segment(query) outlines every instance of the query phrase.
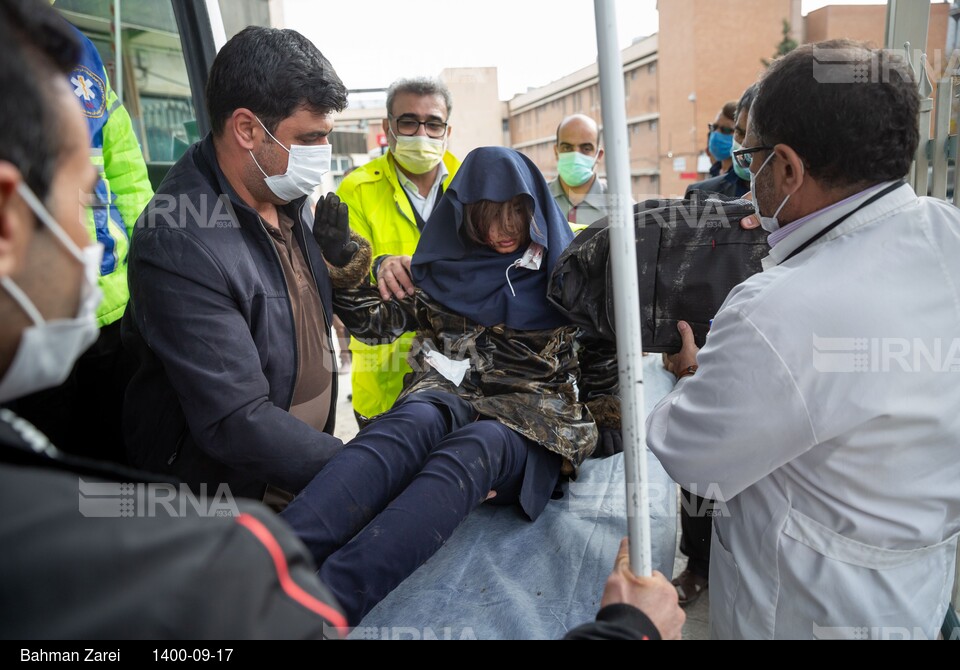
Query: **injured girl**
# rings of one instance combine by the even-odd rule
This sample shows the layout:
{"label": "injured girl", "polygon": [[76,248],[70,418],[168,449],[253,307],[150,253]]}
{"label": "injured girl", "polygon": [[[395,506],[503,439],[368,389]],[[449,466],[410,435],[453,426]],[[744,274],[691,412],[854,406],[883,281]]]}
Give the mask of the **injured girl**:
{"label": "injured girl", "polygon": [[546,300],[549,273],[573,236],[537,167],[522,155],[509,149],[483,148],[469,154],[424,231],[411,268],[417,291],[413,299],[383,303],[373,286],[343,293],[336,300],[338,314],[355,337],[376,344],[410,331],[417,331],[404,391],[396,405],[361,432],[337,455],[281,514],[312,552],[321,578],[336,597],[354,626],[382,599],[442,546],[468,514],[480,504],[517,505],[534,522],[549,501],[563,470],[572,473],[602,442],[604,455],[611,455],[619,425],[616,366],[610,353],[578,342],[577,331]]}

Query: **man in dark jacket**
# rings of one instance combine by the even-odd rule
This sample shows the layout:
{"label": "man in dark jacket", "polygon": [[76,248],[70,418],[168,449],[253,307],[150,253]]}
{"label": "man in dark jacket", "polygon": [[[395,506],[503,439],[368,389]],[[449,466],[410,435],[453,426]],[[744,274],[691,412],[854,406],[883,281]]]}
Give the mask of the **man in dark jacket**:
{"label": "man in dark jacket", "polygon": [[[706,193],[718,193],[729,198],[742,197],[750,192],[750,181],[749,170],[745,170],[732,161],[729,168],[721,174],[710,179],[690,185],[686,190],[685,199],[689,199],[694,191],[699,191]],[[751,85],[745,92],[736,106],[734,119],[728,121],[722,112],[710,136],[732,132],[733,139],[731,153],[741,148],[744,141],[749,113],[755,95],[756,87]]]}
{"label": "man in dark jacket", "polygon": [[357,285],[369,272],[369,245],[349,233],[346,208],[333,195],[321,200],[315,218],[307,199],[329,169],[332,114],[346,105],[346,90],[330,64],[310,41],[295,31],[250,27],[233,37],[219,53],[211,69],[206,95],[213,131],[174,166],[138,222],[129,261],[131,300],[123,331],[124,342],[137,355],[141,366],[128,388],[124,424],[131,465],[176,476],[192,487],[229,485],[232,495],[264,500],[280,506],[307,483],[343,445],[333,436],[337,377],[330,335],[332,290]]}
{"label": "man in dark jacket", "polygon": [[[211,500],[184,497],[174,484],[145,483],[144,475],[60,453],[38,430],[6,409],[0,409],[0,601],[0,637],[18,639],[321,638],[335,633],[345,620],[314,575],[315,568],[301,545],[269,511],[256,503],[238,503],[228,495]],[[0,403],[62,383],[83,351],[97,336],[99,248],[91,244],[78,194],[92,192],[98,176],[89,160],[89,135],[77,101],[64,76],[74,65],[80,49],[69,27],[44,0],[6,0],[0,4],[0,60],[18,66],[0,69],[0,86],[7,94],[0,134]],[[203,516],[211,512],[226,514],[218,519]]]}

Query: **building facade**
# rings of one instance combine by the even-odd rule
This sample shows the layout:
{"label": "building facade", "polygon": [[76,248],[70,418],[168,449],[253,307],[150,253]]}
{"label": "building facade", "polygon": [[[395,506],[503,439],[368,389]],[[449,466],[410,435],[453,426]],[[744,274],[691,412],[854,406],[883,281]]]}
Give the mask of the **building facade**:
{"label": "building facade", "polygon": [[[801,26],[800,0],[672,0],[658,3],[660,28],[656,35],[637,40],[623,52],[633,197],[637,200],[663,196],[682,196],[688,184],[706,177],[703,168],[709,125],[726,102],[737,99],[764,69],[763,59],[772,57],[782,37],[783,22]],[[568,114],[583,113],[602,121],[597,65],[593,65],[548,85],[517,96],[508,103],[509,145],[529,155],[549,179],[556,176],[555,141],[557,124]]]}
{"label": "building facade", "polygon": [[[633,195],[637,201],[650,196],[680,197],[690,183],[703,178],[709,125],[726,102],[736,100],[762,74],[783,39],[784,21],[790,28],[789,36],[800,43],[845,37],[884,46],[887,10],[885,5],[830,5],[802,17],[800,0],[671,0],[659,3],[659,33],[637,41],[623,52]],[[584,113],[602,122],[597,65],[592,65],[550,84],[529,91],[506,103],[504,127],[509,131],[506,143],[531,157],[550,180],[556,176],[555,141],[557,124],[568,114]],[[942,72],[957,41],[955,25],[960,15],[957,3],[932,3],[927,48],[932,78]]]}
{"label": "building facade", "polygon": [[[450,90],[453,101],[453,109],[449,120],[451,132],[448,144],[449,150],[461,159],[473,149],[483,146],[500,146],[504,144],[502,103],[499,99],[497,68],[450,68],[442,71],[438,77]],[[365,153],[350,153],[350,160],[353,166],[360,165],[385,151],[387,139],[383,132],[382,121],[387,117],[386,102],[387,88],[374,90],[350,91],[348,108],[337,116],[332,143],[336,146],[338,133],[361,134],[366,138]]]}
{"label": "building facade", "polygon": [[[830,5],[809,13],[805,20],[805,42],[815,42],[842,37],[867,42],[877,47],[885,46],[886,25],[888,8],[884,5]],[[954,10],[948,2],[931,3],[927,43],[924,48],[928,56],[928,61],[938,74],[943,72],[948,60],[948,38],[951,10]]]}
{"label": "building facade", "polygon": [[[508,129],[510,145],[530,157],[540,168],[549,181],[557,176],[554,150],[557,127],[566,116],[577,113],[585,114],[595,119],[602,128],[602,114],[598,66],[593,64],[551,84],[517,96],[507,104],[507,119],[505,125]],[[659,99],[658,88],[658,37],[654,35],[637,41],[623,52],[625,86],[633,189],[635,193],[654,193],[658,192]],[[602,178],[606,174],[602,162],[598,169]]]}

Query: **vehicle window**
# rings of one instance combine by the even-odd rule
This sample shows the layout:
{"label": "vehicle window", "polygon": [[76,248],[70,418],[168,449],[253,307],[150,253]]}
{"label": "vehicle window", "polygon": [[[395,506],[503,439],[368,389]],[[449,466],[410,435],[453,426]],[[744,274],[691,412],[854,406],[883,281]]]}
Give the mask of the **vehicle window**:
{"label": "vehicle window", "polygon": [[[164,173],[198,138],[195,103],[192,97],[180,36],[171,3],[154,0],[124,0],[120,3],[120,54],[116,46],[114,4],[113,0],[58,0],[55,7],[94,43],[104,63],[111,86],[118,95],[130,116],[151,175]],[[121,80],[117,76],[118,59],[121,65]]]}

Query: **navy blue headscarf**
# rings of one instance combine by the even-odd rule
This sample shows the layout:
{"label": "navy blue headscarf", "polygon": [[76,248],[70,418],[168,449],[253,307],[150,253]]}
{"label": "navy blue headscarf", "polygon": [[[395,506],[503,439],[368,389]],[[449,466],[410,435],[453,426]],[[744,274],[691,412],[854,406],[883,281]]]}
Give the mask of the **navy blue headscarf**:
{"label": "navy blue headscarf", "polygon": [[[445,307],[486,327],[504,324],[513,330],[549,330],[570,323],[547,300],[548,280],[559,257],[573,239],[573,234],[538,168],[525,156],[511,149],[491,147],[477,149],[468,155],[427,224],[412,260],[412,275],[415,285]],[[544,260],[539,271],[522,268],[509,270],[515,297],[507,281],[507,269],[526,254],[526,246],[511,254],[501,254],[490,248],[472,243],[462,230],[466,205],[481,201],[506,202],[522,194],[531,201],[533,213],[530,235],[532,240],[545,247]]]}

